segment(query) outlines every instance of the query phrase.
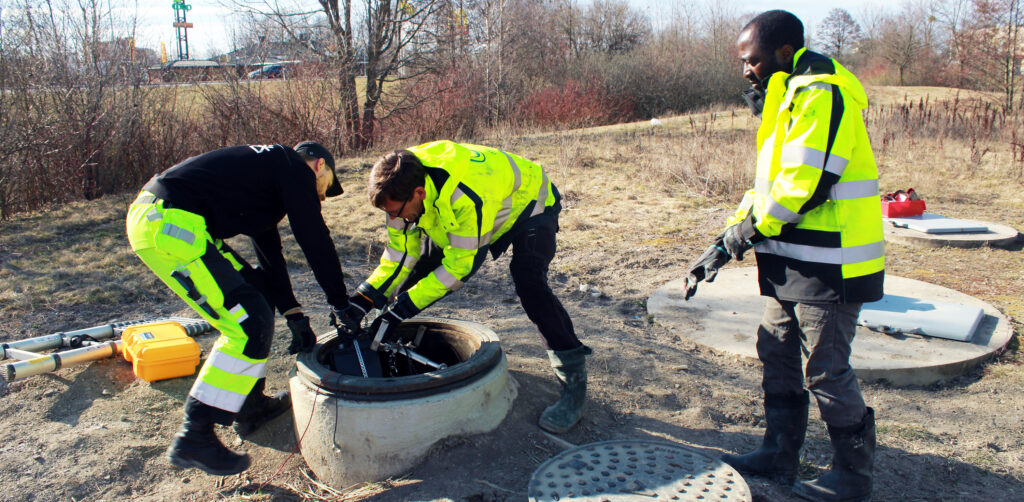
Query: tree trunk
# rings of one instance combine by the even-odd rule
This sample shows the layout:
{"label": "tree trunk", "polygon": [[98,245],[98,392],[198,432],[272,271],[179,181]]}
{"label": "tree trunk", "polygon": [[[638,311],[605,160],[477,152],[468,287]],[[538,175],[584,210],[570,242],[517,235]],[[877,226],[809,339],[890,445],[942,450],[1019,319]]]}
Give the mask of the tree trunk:
{"label": "tree trunk", "polygon": [[366,107],[363,112],[361,138],[363,148],[368,148],[373,146],[375,142],[375,107]]}
{"label": "tree trunk", "polygon": [[356,89],[356,82],[354,72],[349,65],[344,65],[339,75],[339,91],[341,102],[341,108],[344,115],[345,129],[345,135],[348,139],[348,148],[355,150],[361,150],[364,146],[360,138],[361,134],[361,122],[359,114],[358,97]]}

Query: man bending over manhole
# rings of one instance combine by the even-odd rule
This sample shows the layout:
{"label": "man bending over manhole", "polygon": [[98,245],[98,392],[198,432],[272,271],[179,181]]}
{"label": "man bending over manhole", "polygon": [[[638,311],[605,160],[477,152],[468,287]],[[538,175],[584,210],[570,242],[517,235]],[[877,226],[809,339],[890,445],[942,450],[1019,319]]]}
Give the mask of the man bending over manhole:
{"label": "man bending over manhole", "polygon": [[[150,180],[130,207],[127,217],[127,232],[132,249],[157,276],[221,334],[202,367],[186,401],[184,424],[167,452],[170,462],[177,467],[195,467],[214,475],[238,474],[249,466],[249,456],[233,452],[220,443],[214,431],[214,424],[232,425],[243,438],[291,407],[287,390],[272,397],[264,395],[266,366],[274,331],[273,306],[287,319],[293,338],[289,353],[312,350],[317,339],[292,291],[277,224],[287,215],[294,234],[332,308],[332,316],[344,324],[349,317],[343,312],[350,307],[337,253],[321,213],[320,201],[343,192],[334,172],[334,159],[327,149],[315,142],[304,142],[293,148],[277,145],[248,145],[228,147],[187,159]],[[239,234],[250,236],[262,268],[251,267],[223,241]]]}
{"label": "man bending over manhole", "polygon": [[489,252],[495,259],[511,246],[513,254],[510,265],[511,275],[524,310],[547,343],[549,359],[562,388],[559,401],[543,410],[538,426],[553,433],[566,433],[580,420],[584,407],[587,377],[585,359],[592,351],[578,340],[569,316],[547,283],[547,272],[556,248],[560,195],[539,164],[493,148],[439,141],[385,154],[373,166],[366,191],[373,206],[385,212],[389,242],[375,271],[359,287],[349,302],[364,313],[375,307],[383,309],[369,329],[377,341],[394,342],[399,324],[460,287],[477,271]]}

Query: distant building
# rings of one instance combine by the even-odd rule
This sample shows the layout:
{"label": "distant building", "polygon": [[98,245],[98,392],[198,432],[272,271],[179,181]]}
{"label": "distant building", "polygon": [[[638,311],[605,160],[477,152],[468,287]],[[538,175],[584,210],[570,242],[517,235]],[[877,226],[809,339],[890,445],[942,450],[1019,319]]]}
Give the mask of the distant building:
{"label": "distant building", "polygon": [[[283,75],[322,75],[326,72],[321,54],[332,50],[324,42],[307,38],[295,41],[274,41],[262,40],[213,57],[208,60],[180,60],[162,64],[154,64],[148,67],[150,82],[192,81],[219,80],[229,78],[242,78],[258,70],[273,66],[280,66],[286,69]],[[360,47],[356,53],[357,75],[365,76],[367,61],[365,50]],[[317,49],[324,46],[323,52]]]}

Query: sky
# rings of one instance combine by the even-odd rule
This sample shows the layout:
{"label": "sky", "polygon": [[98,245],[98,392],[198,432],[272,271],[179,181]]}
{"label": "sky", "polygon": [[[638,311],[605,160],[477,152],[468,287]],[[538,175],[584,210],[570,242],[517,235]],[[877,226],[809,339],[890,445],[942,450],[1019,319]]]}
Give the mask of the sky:
{"label": "sky", "polygon": [[[847,8],[856,19],[864,6],[887,8],[903,0],[861,0],[854,2],[843,0],[700,0],[693,1],[673,0],[628,0],[633,7],[648,14],[654,24],[670,15],[673,11],[687,5],[704,4],[710,1],[729,8],[738,13],[754,13],[777,8],[786,9],[798,16],[812,32],[832,8]],[[222,5],[223,0],[186,0],[192,9],[186,12],[187,20],[194,24],[194,28],[188,30],[189,50],[192,59],[205,58],[231,49],[232,18],[237,15],[229,8]],[[138,0],[138,6],[120,7],[118,14],[128,18],[134,14],[138,21],[137,46],[159,50],[160,40],[166,43],[169,57],[174,58],[176,53],[175,29],[171,26],[175,18],[171,0]],[[577,0],[583,6],[590,0]]]}

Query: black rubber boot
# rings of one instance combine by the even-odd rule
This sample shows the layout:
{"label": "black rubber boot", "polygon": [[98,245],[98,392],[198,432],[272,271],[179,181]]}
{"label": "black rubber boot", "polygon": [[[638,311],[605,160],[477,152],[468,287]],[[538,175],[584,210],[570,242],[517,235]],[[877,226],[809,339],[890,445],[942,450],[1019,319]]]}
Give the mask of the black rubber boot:
{"label": "black rubber boot", "polygon": [[742,455],[723,454],[721,460],[743,474],[764,477],[786,486],[793,485],[799,463],[799,452],[805,438],[808,416],[808,392],[794,395],[766,395],[764,406],[767,425],[762,444],[753,452]]}
{"label": "black rubber boot", "polygon": [[231,451],[220,442],[213,430],[216,423],[231,424],[232,413],[209,406],[195,399],[190,396],[186,402],[184,423],[181,431],[176,434],[167,452],[167,457],[172,465],[183,468],[197,468],[209,474],[222,476],[240,473],[250,466],[249,456]]}
{"label": "black rubber boot", "polygon": [[869,407],[861,423],[848,427],[828,427],[831,441],[834,451],[832,466],[828,472],[815,480],[797,482],[793,487],[794,493],[803,498],[814,501],[843,502],[855,502],[867,501],[871,499],[874,454],[876,447],[876,435],[873,409]]}
{"label": "black rubber boot", "polygon": [[271,397],[264,394],[265,384],[265,378],[260,378],[247,397],[240,411],[236,414],[233,427],[237,434],[243,438],[253,433],[268,422],[288,411],[291,407],[290,392],[282,391]]}
{"label": "black rubber boot", "polygon": [[562,387],[560,398],[557,402],[547,407],[541,415],[538,424],[544,430],[558,434],[567,432],[581,419],[586,399],[587,374],[586,367],[586,356],[591,354],[592,350],[584,344],[577,348],[561,351],[547,351],[554,372]]}

